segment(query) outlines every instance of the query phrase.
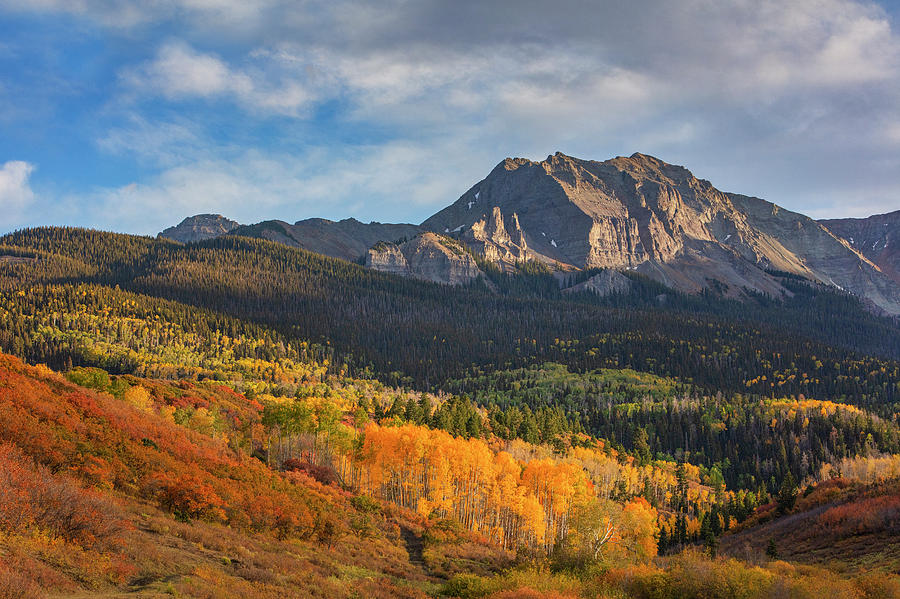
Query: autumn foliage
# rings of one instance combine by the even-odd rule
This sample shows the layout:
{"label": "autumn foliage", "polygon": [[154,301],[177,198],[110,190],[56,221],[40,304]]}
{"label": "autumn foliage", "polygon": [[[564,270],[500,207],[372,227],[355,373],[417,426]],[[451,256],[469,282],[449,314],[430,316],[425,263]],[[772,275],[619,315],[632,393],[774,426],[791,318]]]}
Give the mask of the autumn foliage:
{"label": "autumn foliage", "polygon": [[[0,440],[16,445],[47,469],[79,477],[99,488],[110,488],[155,501],[159,506],[183,519],[200,519],[255,530],[276,530],[283,534],[311,535],[317,514],[333,511],[343,501],[337,489],[293,483],[256,460],[231,450],[224,439],[217,439],[174,423],[164,408],[154,414],[110,394],[83,390],[45,369],[28,367],[8,356],[0,356]],[[65,487],[55,486],[44,503],[63,493]]]}
{"label": "autumn foliage", "polygon": [[74,480],[65,476],[52,474],[46,467],[37,465],[17,448],[7,443],[1,443],[0,448],[0,530],[10,533],[21,533],[25,531],[41,531],[79,545],[103,549],[115,545],[123,522],[116,507],[97,493],[84,489]]}
{"label": "autumn foliage", "polygon": [[872,497],[830,508],[819,517],[819,523],[833,531],[840,531],[846,534],[858,534],[885,531],[895,531],[900,533],[900,494]]}
{"label": "autumn foliage", "polygon": [[[484,440],[457,438],[445,432],[414,425],[386,426],[369,423],[362,434],[358,449],[351,456],[341,477],[355,488],[429,517],[444,519],[450,518],[501,547],[525,548],[548,554],[563,540],[575,539],[581,550],[590,546],[590,559],[612,556],[646,560],[656,555],[656,512],[646,500],[638,498],[623,505],[600,497],[583,462],[578,459],[546,457],[520,461],[507,451],[492,449]],[[606,530],[601,543],[595,538],[601,528]],[[581,452],[582,459],[590,453]],[[581,529],[572,527],[576,521]]]}

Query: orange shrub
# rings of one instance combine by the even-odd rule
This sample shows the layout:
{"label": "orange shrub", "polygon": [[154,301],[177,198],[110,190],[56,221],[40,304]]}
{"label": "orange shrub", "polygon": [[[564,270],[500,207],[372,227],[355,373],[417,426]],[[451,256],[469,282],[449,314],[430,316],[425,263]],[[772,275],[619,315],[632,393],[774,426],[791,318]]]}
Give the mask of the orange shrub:
{"label": "orange shrub", "polygon": [[189,474],[156,473],[148,477],[144,485],[145,493],[156,499],[162,508],[173,513],[183,519],[201,519],[222,522],[226,520],[223,501],[212,487],[197,477]]}
{"label": "orange shrub", "polygon": [[121,531],[122,523],[113,504],[94,493],[81,488],[73,481],[62,476],[54,475],[47,469],[37,465],[17,448],[4,442],[0,447],[0,529],[12,532],[19,532],[31,529],[40,529],[68,541],[91,547],[106,547],[115,542]]}

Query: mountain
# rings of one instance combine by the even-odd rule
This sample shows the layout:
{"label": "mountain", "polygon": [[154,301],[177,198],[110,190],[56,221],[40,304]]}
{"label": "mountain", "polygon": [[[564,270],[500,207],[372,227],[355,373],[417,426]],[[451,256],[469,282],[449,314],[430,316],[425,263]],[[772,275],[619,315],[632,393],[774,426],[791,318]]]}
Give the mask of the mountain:
{"label": "mountain", "polygon": [[835,234],[844,239],[855,249],[879,267],[883,273],[896,282],[900,284],[900,210],[886,214],[876,215],[865,218],[858,218],[820,220],[819,222]]}
{"label": "mountain", "polygon": [[170,227],[159,233],[158,237],[165,238],[184,243],[200,241],[217,237],[226,234],[241,225],[237,222],[218,214],[201,214],[186,218],[176,226]]}
{"label": "mountain", "polygon": [[379,242],[393,242],[413,237],[423,231],[418,226],[410,224],[384,224],[376,222],[364,223],[352,218],[336,221],[318,218],[313,218],[299,221],[292,225],[286,222],[274,220],[242,227],[231,232],[233,234],[266,239],[333,257],[353,261],[365,255],[367,250]]}
{"label": "mountain", "polygon": [[745,288],[778,296],[787,292],[771,271],[787,272],[853,292],[888,313],[900,314],[900,288],[870,260],[818,222],[760,199],[722,192],[686,169],[640,153],[601,162],[578,159],[557,152],[540,163],[521,158],[507,158],[455,202],[422,223],[423,228],[454,234],[487,259],[509,268],[522,260],[537,260],[559,268],[607,268],[635,270],[676,289],[694,293],[712,286],[730,296],[740,296]]}
{"label": "mountain", "polygon": [[[260,238],[351,261],[361,260],[377,270],[449,284],[464,283],[478,276],[473,260],[458,253],[447,241],[454,237],[477,255],[509,272],[526,262],[544,263],[557,272],[596,269],[634,270],[669,287],[693,294],[709,288],[727,297],[744,298],[749,290],[781,298],[792,293],[784,286],[783,275],[797,276],[853,293],[877,311],[900,315],[900,256],[891,240],[900,222],[900,212],[866,219],[819,222],[761,199],[720,191],[685,168],[640,153],[601,162],[576,158],[558,152],[540,163],[521,158],[507,158],[453,203],[419,225],[366,223],[351,219],[336,221],[316,218],[290,223],[275,220],[244,226],[208,214],[193,217],[159,235],[184,242],[226,234]],[[426,231],[438,234],[409,242]]]}

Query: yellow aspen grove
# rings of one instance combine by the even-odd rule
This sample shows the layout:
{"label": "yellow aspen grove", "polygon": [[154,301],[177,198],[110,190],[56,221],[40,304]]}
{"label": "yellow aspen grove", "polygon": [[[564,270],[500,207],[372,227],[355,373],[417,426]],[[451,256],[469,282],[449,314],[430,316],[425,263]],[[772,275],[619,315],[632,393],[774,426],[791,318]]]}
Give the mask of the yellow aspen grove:
{"label": "yellow aspen grove", "polygon": [[426,515],[453,518],[467,529],[478,532],[503,547],[524,546],[549,552],[557,541],[566,535],[571,510],[590,496],[593,487],[583,469],[576,465],[547,459],[522,464],[505,451],[495,452],[482,440],[454,438],[446,432],[413,425],[385,426],[369,423],[362,433],[362,443],[353,460],[354,479],[360,491],[371,494]]}

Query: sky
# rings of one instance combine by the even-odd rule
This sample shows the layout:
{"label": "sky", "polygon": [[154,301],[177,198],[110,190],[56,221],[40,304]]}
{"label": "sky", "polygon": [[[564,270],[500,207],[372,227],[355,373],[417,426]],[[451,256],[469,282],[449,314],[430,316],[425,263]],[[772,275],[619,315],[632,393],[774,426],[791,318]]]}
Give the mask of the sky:
{"label": "sky", "polygon": [[814,217],[859,217],[900,209],[900,8],[897,4],[838,0],[496,0],[384,0],[379,2],[297,0],[0,0],[0,233],[35,225],[73,225],[150,235],[195,213],[219,213],[245,224],[275,218],[291,222],[311,217],[417,223],[454,201],[508,155],[540,160],[557,151],[595,161],[640,151],[686,167],[722,190],[758,196]]}

